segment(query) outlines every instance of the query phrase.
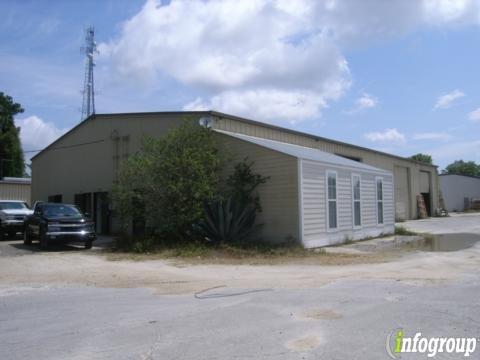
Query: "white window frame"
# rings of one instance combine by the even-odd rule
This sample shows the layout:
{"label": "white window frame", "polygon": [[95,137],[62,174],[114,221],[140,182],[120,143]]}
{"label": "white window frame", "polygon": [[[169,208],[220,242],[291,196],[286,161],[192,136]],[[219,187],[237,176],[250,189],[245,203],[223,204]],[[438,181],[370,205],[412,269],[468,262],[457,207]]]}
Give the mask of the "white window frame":
{"label": "white window frame", "polygon": [[[385,222],[385,218],[384,199],[385,195],[384,194],[384,178],[382,177],[377,176],[376,178],[375,176],[375,197],[376,203],[375,201],[376,215],[376,220],[377,226],[384,226]],[[378,193],[377,184],[379,180],[381,182],[382,192],[382,199],[378,199]],[[382,221],[380,224],[379,220],[378,205],[380,201],[382,204]]]}
{"label": "white window frame", "polygon": [[[327,213],[326,222],[326,228],[327,232],[335,232],[339,231],[339,227],[338,206],[338,176],[337,171],[331,170],[327,170],[325,176],[325,187],[326,209],[326,215]],[[330,201],[328,190],[329,190],[328,185],[328,179],[329,175],[334,175],[335,177],[335,197],[334,202],[335,200],[336,206],[336,227],[334,228],[330,228],[329,223],[330,225],[330,217],[329,202],[334,200],[331,200]]]}
{"label": "white window frame", "polygon": [[[363,222],[362,215],[362,180],[361,175],[356,173],[352,173],[351,177],[352,193],[352,224],[354,229],[361,229],[362,227]],[[361,205],[359,207],[360,209],[360,225],[356,225],[355,222],[355,202],[357,202]],[[355,199],[354,193],[355,183],[354,179],[357,178],[358,176],[359,182],[359,199]]]}

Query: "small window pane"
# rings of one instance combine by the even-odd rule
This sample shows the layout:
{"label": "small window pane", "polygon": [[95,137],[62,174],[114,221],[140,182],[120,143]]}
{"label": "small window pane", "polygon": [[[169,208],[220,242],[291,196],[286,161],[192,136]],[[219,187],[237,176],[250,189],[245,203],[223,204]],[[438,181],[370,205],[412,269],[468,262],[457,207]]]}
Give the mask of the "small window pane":
{"label": "small window pane", "polygon": [[361,212],[360,203],[359,201],[355,201],[354,204],[354,225],[356,226],[360,226],[361,224]]}
{"label": "small window pane", "polygon": [[377,200],[383,200],[383,184],[381,179],[378,179],[377,182]]}
{"label": "small window pane", "polygon": [[360,200],[360,178],[356,176],[353,179],[353,184],[354,196],[354,200]]}
{"label": "small window pane", "polygon": [[337,207],[336,201],[329,201],[328,203],[329,213],[328,211],[329,223],[329,228],[332,229],[337,228],[337,222],[336,205]]}
{"label": "small window pane", "polygon": [[336,199],[336,178],[335,174],[329,174],[328,177],[328,199]]}
{"label": "small window pane", "polygon": [[378,218],[378,222],[379,224],[383,224],[383,202],[378,202],[377,205]]}

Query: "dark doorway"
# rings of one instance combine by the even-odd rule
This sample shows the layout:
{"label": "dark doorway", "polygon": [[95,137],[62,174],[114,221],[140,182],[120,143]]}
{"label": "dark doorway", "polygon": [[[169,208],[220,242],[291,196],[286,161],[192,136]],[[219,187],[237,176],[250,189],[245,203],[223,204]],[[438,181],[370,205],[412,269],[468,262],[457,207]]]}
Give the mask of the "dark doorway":
{"label": "dark doorway", "polygon": [[93,218],[95,222],[96,230],[97,234],[109,235],[110,231],[110,211],[108,197],[108,192],[95,192],[94,195],[94,205]]}
{"label": "dark doorway", "polygon": [[430,218],[431,215],[431,200],[430,193],[421,193],[421,194],[423,197],[427,214]]}
{"label": "dark doorway", "polygon": [[88,214],[90,217],[92,214],[92,194],[90,193],[84,193],[82,194],[75,194],[74,198],[74,202],[77,207],[85,214]]}
{"label": "dark doorway", "polygon": [[48,202],[53,203],[62,203],[62,195],[60,194],[56,194],[58,195],[52,195],[48,196]]}

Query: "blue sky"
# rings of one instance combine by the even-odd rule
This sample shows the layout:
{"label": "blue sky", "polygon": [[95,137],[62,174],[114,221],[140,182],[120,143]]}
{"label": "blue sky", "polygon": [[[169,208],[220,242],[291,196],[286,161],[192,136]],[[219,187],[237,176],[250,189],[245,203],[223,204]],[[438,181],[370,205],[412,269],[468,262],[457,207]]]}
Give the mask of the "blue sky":
{"label": "blue sky", "polygon": [[11,1],[1,0],[0,10],[5,20],[0,23],[0,90],[9,94],[24,106],[25,112],[17,117],[16,122],[21,128],[24,150],[41,149],[80,121],[84,59],[81,50],[86,25],[94,24],[100,52],[96,68],[97,113],[207,109],[212,109],[271,123],[405,156],[420,152],[430,153],[441,168],[456,159],[480,161],[480,98],[478,68],[479,63],[480,3],[476,0],[394,0],[387,2],[380,0],[270,1],[172,2],[126,0],[106,1]]}

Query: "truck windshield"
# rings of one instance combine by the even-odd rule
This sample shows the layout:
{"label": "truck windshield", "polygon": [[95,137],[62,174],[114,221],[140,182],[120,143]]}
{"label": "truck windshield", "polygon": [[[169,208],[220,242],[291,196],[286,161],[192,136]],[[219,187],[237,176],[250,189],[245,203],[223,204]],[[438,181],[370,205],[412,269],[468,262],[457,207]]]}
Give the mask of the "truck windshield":
{"label": "truck windshield", "polygon": [[43,206],[43,214],[48,217],[67,216],[80,216],[81,214],[79,210],[76,207],[67,205],[47,205]]}
{"label": "truck windshield", "polygon": [[28,207],[25,203],[21,202],[0,202],[0,210],[23,210],[28,209]]}

